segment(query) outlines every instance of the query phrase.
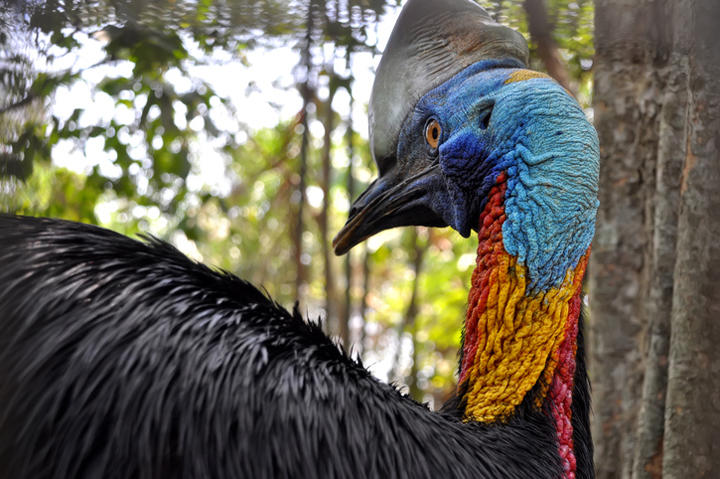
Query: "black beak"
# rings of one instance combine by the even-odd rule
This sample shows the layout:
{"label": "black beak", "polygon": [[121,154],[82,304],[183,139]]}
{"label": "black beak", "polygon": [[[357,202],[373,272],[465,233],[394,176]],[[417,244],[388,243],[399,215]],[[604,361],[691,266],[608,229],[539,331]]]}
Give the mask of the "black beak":
{"label": "black beak", "polygon": [[441,227],[448,225],[432,208],[438,192],[438,183],[442,181],[439,164],[435,162],[407,178],[397,172],[391,171],[375,180],[352,205],[347,222],[333,240],[333,246],[336,254],[341,255],[349,251],[352,247],[378,232],[395,227],[412,225]]}

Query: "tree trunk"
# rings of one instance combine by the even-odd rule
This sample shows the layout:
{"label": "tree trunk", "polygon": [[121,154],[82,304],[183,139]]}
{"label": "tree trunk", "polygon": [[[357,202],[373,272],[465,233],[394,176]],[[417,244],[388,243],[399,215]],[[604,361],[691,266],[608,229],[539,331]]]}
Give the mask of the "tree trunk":
{"label": "tree trunk", "polygon": [[691,478],[719,477],[720,465],[720,339],[720,83],[720,51],[717,44],[717,32],[720,25],[720,3],[716,0],[680,0],[675,2],[676,38],[676,54],[683,59],[687,78],[687,94],[686,147],[681,176],[679,214],[672,310],[670,347],[663,466],[664,477]]}
{"label": "tree trunk", "polygon": [[418,334],[417,336],[418,328],[417,323],[414,319],[410,328],[412,343],[411,366],[406,382],[408,386],[408,395],[413,399],[419,402],[422,402],[423,391],[419,383],[419,365],[418,342]]}
{"label": "tree trunk", "polygon": [[545,4],[543,0],[524,0],[523,5],[527,15],[528,27],[530,33],[531,39],[537,47],[537,52],[545,67],[548,74],[564,87],[567,91],[573,91],[570,84],[570,77],[564,62],[561,57],[556,43],[552,35],[553,27],[549,21]]}
{"label": "tree trunk", "polygon": [[716,431],[720,430],[720,326],[720,245],[720,161],[717,149],[720,141],[720,57],[713,34],[720,23],[720,3],[715,0],[653,0],[641,2],[626,0],[600,0],[596,4],[595,120],[601,143],[601,204],[590,272],[591,315],[591,339],[590,372],[593,379],[595,419],[593,425],[598,477],[668,478],[715,477],[720,469],[720,457]]}
{"label": "tree trunk", "polygon": [[367,322],[367,316],[369,308],[368,300],[370,288],[370,253],[366,241],[363,246],[362,279],[362,295],[360,305],[361,310],[360,313],[362,327],[359,342],[362,356],[367,350],[367,336],[366,332]]}
{"label": "tree trunk", "polygon": [[[352,272],[351,250],[346,253],[344,264],[345,272],[345,296],[343,313],[340,315],[341,331],[347,331],[347,338],[343,337],[343,342],[344,346],[348,352],[351,345],[349,324],[352,311],[352,288],[353,284],[352,279]],[[354,103],[352,95],[350,95],[349,109],[346,128],[346,135],[348,162],[347,177],[347,183],[346,185],[348,197],[351,202],[354,200],[355,192],[354,165],[354,151],[353,128],[352,118]],[[361,325],[361,330],[364,330],[364,321]],[[362,354],[362,342],[360,348]]]}
{"label": "tree trunk", "polygon": [[598,478],[629,478],[631,474],[635,443],[635,431],[642,392],[644,369],[642,345],[649,324],[646,306],[654,271],[652,249],[656,169],[659,137],[659,115],[664,84],[663,68],[667,62],[667,35],[662,21],[659,1],[636,2],[632,0],[598,0],[596,4],[596,46],[594,112],[601,148],[600,208],[589,274],[590,305],[592,314],[590,319],[589,364],[593,387],[593,419],[592,430],[595,443],[595,461]]}
{"label": "tree trunk", "polygon": [[334,330],[333,332],[341,337],[343,344],[346,348],[350,340],[348,330],[343,328],[343,322],[338,320],[336,309],[337,298],[335,292],[335,280],[332,257],[330,249],[331,241],[329,234],[329,225],[330,191],[332,179],[331,151],[332,147],[332,132],[334,128],[334,112],[332,108],[332,101],[336,91],[332,84],[332,67],[330,67],[331,86],[325,108],[323,149],[322,150],[322,165],[321,188],[323,192],[323,199],[322,208],[319,218],[321,250],[322,250],[324,271],[326,326]]}
{"label": "tree trunk", "polygon": [[[414,277],[411,290],[411,294],[405,314],[398,328],[397,334],[398,338],[398,344],[389,374],[389,378],[392,379],[399,377],[398,369],[403,335],[406,331],[410,330],[414,337],[415,322],[418,312],[418,297],[419,285],[424,256],[428,243],[421,244],[417,227],[412,230],[413,261],[412,268],[414,273]],[[414,362],[417,358],[415,349],[413,351],[413,361],[411,370],[410,379],[414,380],[417,372],[416,365]],[[411,389],[417,385],[413,383],[409,384]],[[415,394],[419,395],[416,389],[414,389]],[[413,346],[416,344],[413,339]]]}
{"label": "tree trunk", "polygon": [[305,74],[304,80],[299,86],[303,101],[301,115],[302,135],[301,144],[298,189],[297,201],[298,205],[296,223],[293,232],[294,256],[296,269],[295,288],[295,300],[299,303],[302,287],[305,282],[305,270],[303,262],[303,256],[302,237],[304,229],[304,213],[308,149],[309,145],[308,109],[312,96],[311,76],[312,70],[312,57],[310,52],[312,45],[312,35],[314,27],[313,20],[313,1],[308,6],[306,34],[300,62]]}
{"label": "tree trunk", "polygon": [[633,460],[632,478],[661,478],[663,428],[669,344],[678,213],[679,185],[681,158],[685,140],[683,134],[685,115],[684,95],[681,88],[687,75],[671,73],[665,93],[662,98],[663,104],[660,116],[659,135],[654,202],[654,226],[651,239],[649,291],[645,307],[648,324],[649,345],[645,362],[645,371],[639,416],[637,422],[636,443]]}
{"label": "tree trunk", "polygon": [[[687,104],[686,86],[687,78],[683,64],[686,60],[673,53],[662,54],[670,60],[660,73],[668,81],[663,85],[665,93],[659,96],[661,103],[658,131],[658,147],[655,179],[653,228],[651,232],[649,293],[645,305],[645,313],[648,320],[648,348],[645,360],[644,377],[640,412],[637,420],[636,443],[633,459],[632,477],[650,479],[662,477],[662,446],[664,434],[664,421],[668,358],[678,217],[680,175],[686,140],[685,127]],[[658,4],[659,13],[655,18],[665,34],[668,51],[672,50],[672,16],[669,11],[670,3]]]}

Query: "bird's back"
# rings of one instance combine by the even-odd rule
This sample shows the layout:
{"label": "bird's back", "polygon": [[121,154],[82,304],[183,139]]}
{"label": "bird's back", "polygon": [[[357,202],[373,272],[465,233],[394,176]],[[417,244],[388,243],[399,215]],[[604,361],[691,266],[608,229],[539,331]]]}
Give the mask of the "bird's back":
{"label": "bird's back", "polygon": [[0,477],[254,477],[433,477],[442,472],[453,477],[535,477],[553,477],[557,469],[553,428],[542,414],[530,414],[497,428],[468,424],[431,412],[378,381],[336,347],[318,326],[278,306],[249,283],[192,261],[167,244],[149,237],[143,243],[98,227],[57,220],[0,215]]}

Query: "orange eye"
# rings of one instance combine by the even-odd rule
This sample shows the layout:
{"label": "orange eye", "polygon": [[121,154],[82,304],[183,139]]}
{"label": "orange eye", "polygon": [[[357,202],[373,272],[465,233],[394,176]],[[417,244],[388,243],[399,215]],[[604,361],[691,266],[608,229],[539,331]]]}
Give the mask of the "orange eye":
{"label": "orange eye", "polygon": [[431,148],[437,148],[439,144],[442,132],[441,126],[437,120],[433,119],[429,120],[425,127],[425,137],[426,141]]}

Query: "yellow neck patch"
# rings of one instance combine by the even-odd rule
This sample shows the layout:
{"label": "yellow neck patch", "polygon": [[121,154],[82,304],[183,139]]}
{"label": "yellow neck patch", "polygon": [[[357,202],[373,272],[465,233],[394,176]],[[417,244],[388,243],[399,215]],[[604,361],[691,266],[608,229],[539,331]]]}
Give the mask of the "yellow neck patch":
{"label": "yellow neck patch", "polygon": [[542,376],[542,390],[537,400],[541,402],[551,382],[557,361],[557,352],[564,335],[570,300],[580,288],[586,262],[584,257],[573,271],[568,271],[561,286],[533,296],[526,296],[526,267],[517,263],[516,259],[506,253],[497,258],[497,264],[488,277],[489,289],[486,298],[482,294],[479,301],[485,300],[485,306],[480,312],[476,307],[481,304],[470,305],[469,311],[476,311],[477,344],[475,348],[466,348],[467,353],[474,349],[474,358],[464,378],[467,382],[465,420],[491,422],[509,417]]}
{"label": "yellow neck patch", "polygon": [[504,83],[507,84],[526,80],[534,78],[551,78],[550,76],[544,73],[539,72],[531,70],[524,69],[520,70],[517,70],[511,73]]}
{"label": "yellow neck patch", "polygon": [[504,173],[498,179],[498,184],[491,189],[486,206],[480,217],[477,265],[473,273],[466,318],[459,387],[464,392],[465,408],[465,420],[491,422],[508,418],[541,379],[537,405],[541,404],[552,381],[568,318],[570,301],[580,290],[589,252],[582,257],[575,268],[567,271],[562,285],[545,292],[526,294],[527,278],[526,267],[505,251],[502,239],[502,224],[505,218],[503,200],[506,186]]}

